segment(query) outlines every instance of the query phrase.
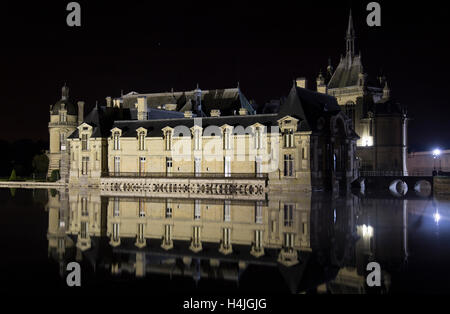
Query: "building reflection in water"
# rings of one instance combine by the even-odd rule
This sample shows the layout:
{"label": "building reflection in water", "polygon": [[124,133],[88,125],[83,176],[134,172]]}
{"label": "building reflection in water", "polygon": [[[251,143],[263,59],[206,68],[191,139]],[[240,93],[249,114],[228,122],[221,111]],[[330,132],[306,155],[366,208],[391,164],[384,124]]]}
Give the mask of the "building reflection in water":
{"label": "building reflection in water", "polygon": [[[286,194],[268,195],[266,199],[255,201],[231,199],[128,198],[121,196],[101,196],[97,190],[72,190],[68,191],[49,191],[48,213],[49,221],[48,233],[49,255],[59,263],[61,276],[65,276],[66,263],[88,259],[94,270],[100,266],[115,276],[126,273],[141,277],[153,274],[190,277],[197,282],[204,278],[238,283],[241,275],[253,265],[266,266],[279,273],[292,293],[310,292],[329,293],[365,293],[370,291],[366,284],[366,266],[371,260],[380,263],[383,269],[400,269],[406,264],[408,252],[407,237],[407,200],[393,199],[360,198],[354,195],[336,198],[322,194]],[[390,274],[383,270],[381,293],[389,290]]]}

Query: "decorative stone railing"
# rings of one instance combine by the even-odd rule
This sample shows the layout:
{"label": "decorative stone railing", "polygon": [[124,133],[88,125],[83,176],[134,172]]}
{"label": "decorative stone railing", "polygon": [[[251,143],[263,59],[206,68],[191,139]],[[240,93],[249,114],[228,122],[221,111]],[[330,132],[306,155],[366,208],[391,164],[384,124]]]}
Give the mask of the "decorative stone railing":
{"label": "decorative stone railing", "polygon": [[176,194],[176,197],[214,198],[241,197],[247,199],[262,200],[266,198],[267,187],[265,178],[215,178],[197,178],[193,177],[189,178],[132,178],[102,177],[100,181],[100,189],[101,195],[150,197],[165,196],[169,194]]}

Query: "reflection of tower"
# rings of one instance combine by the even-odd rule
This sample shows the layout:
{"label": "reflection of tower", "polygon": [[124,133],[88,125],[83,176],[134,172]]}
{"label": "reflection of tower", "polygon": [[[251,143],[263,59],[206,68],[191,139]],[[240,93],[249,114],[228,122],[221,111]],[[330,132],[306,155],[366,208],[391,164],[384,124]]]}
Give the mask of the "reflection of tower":
{"label": "reflection of tower", "polygon": [[54,190],[48,190],[48,202],[46,208],[48,212],[48,229],[47,233],[48,245],[48,253],[54,260],[59,262],[60,266],[60,275],[63,276],[65,269],[66,263],[65,259],[67,250],[73,247],[73,242],[70,238],[66,236],[66,232],[69,221],[69,205],[67,192],[63,190],[58,191]]}

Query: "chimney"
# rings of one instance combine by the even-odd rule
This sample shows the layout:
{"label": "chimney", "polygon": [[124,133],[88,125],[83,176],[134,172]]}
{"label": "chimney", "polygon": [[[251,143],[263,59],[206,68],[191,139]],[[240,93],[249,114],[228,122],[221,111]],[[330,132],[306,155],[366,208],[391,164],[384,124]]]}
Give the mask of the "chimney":
{"label": "chimney", "polygon": [[121,108],[120,107],[120,100],[119,98],[115,98],[114,100],[113,98],[113,107]]}
{"label": "chimney", "polygon": [[184,113],[184,117],[187,118],[192,118],[193,114],[192,115],[192,111],[185,111]]}
{"label": "chimney", "polygon": [[85,105],[84,101],[78,101],[78,124],[81,124],[84,120],[84,103]]}
{"label": "chimney", "polygon": [[320,71],[319,75],[316,80],[317,86],[317,92],[324,94],[326,94],[327,90],[327,86],[325,84],[325,80],[321,72]]}
{"label": "chimney", "polygon": [[112,105],[112,99],[109,95],[107,98],[106,96],[106,105],[107,107],[111,107]]}
{"label": "chimney", "polygon": [[196,116],[201,116],[202,109],[201,100],[202,96],[202,92],[197,83],[197,87],[194,91],[195,101],[195,113],[198,115]]}
{"label": "chimney", "polygon": [[212,109],[214,110],[211,110],[210,115],[212,117],[220,117],[221,113],[220,110],[216,109]]}
{"label": "chimney", "polygon": [[137,99],[136,107],[138,112],[137,115],[137,119],[140,120],[147,120],[148,116],[148,112],[147,101],[146,96],[139,96]]}
{"label": "chimney", "polygon": [[390,87],[389,89],[387,81],[385,81],[385,85],[383,89],[383,99],[389,100],[388,99],[390,98]]}
{"label": "chimney", "polygon": [[248,111],[247,113],[247,109],[243,108],[240,108],[239,111],[239,115],[247,115]]}
{"label": "chimney", "polygon": [[302,88],[306,89],[307,87],[307,82],[306,78],[302,77],[301,78],[297,78],[296,81],[296,86]]}

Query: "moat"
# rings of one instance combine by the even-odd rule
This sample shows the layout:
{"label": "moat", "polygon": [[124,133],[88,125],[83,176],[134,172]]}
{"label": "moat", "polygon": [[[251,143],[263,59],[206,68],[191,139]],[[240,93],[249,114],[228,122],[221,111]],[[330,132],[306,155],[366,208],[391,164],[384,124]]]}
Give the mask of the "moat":
{"label": "moat", "polygon": [[[80,263],[82,276],[82,291],[120,291],[127,294],[184,292],[193,294],[242,293],[361,293],[448,292],[450,252],[446,247],[450,237],[450,200],[428,196],[410,195],[406,198],[392,196],[387,192],[362,195],[351,194],[335,197],[326,193],[298,193],[266,195],[260,199],[232,197],[180,198],[175,194],[155,198],[118,195],[104,196],[96,189],[65,190],[29,189],[2,189],[0,193],[2,225],[0,238],[2,293],[44,292],[67,293],[71,288],[66,286],[67,264],[74,261]],[[380,264],[382,284],[378,289],[366,285],[366,265],[373,261]]]}

